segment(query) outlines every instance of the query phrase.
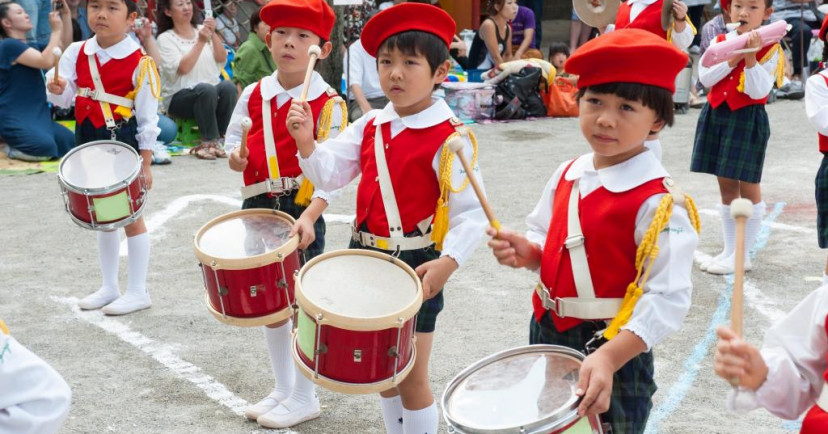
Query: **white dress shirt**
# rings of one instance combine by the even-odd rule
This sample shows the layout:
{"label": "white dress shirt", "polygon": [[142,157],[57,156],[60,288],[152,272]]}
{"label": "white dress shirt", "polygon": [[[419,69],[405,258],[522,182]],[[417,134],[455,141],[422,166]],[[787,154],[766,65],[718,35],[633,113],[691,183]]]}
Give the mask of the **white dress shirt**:
{"label": "white dress shirt", "polygon": [[828,77],[828,71],[823,70],[819,73],[812,76],[807,81],[805,89],[805,105],[807,118],[820,134],[828,136],[828,85],[826,85],[825,77]]}
{"label": "white dress shirt", "polygon": [[[373,110],[363,116],[350,126],[336,138],[317,145],[313,153],[306,160],[299,156],[299,162],[303,171],[315,184],[325,189],[338,189],[348,184],[359,175],[361,170],[360,159],[364,130],[371,118],[377,126],[390,122],[392,139],[406,128],[421,129],[433,127],[455,116],[443,99],[434,99],[430,107],[414,115],[400,117],[390,102],[383,110]],[[469,186],[461,192],[449,194],[449,230],[443,242],[442,256],[451,256],[461,267],[474,250],[483,236],[488,221],[472,188]],[[452,165],[452,185],[456,187],[461,185],[466,176],[459,161],[455,159]],[[442,146],[436,153],[431,163],[436,178],[439,179],[439,163]],[[473,152],[471,144],[467,139],[463,151],[470,162]],[[483,184],[479,166],[473,168],[474,175],[482,189]],[[393,146],[393,142],[387,145]]]}
{"label": "white dress shirt", "polygon": [[194,36],[191,40],[183,38],[170,29],[160,34],[157,38],[157,43],[162,60],[159,69],[163,84],[162,97],[165,109],[169,109],[169,104],[173,95],[183,89],[191,89],[202,83],[217,85],[220,81],[221,72],[224,67],[224,62],[219,62],[213,57],[212,39],[204,45],[194,66],[187,74],[179,75],[178,68],[182,59],[198,42],[198,30],[194,30]]}
{"label": "white dress shirt", "polygon": [[[775,52],[769,60],[761,64],[758,62],[762,59],[757,58],[757,63],[753,67],[744,69],[745,78],[744,87],[744,93],[752,99],[761,99],[766,97],[770,92],[776,80],[775,73],[779,59],[778,52]],[[705,87],[710,88],[729,75],[734,69],[729,66],[728,62],[722,62],[708,68],[699,63],[699,80]],[[739,35],[735,30],[726,34],[726,39],[731,39]],[[711,43],[711,47],[718,43],[714,39]]]}
{"label": "white dress shirt", "polygon": [[[349,48],[343,59],[343,70],[347,72],[346,79],[349,86],[356,85],[360,86],[366,99],[373,99],[385,96],[380,84],[378,73],[377,59],[366,52],[360,40],[356,40]],[[354,99],[354,98],[349,87],[348,92],[349,101]]]}
{"label": "white dress shirt", "polygon": [[[77,78],[76,67],[81,47],[84,46],[84,55],[96,55],[101,67],[112,59],[124,59],[141,47],[130,37],[126,37],[120,42],[104,49],[98,45],[96,37],[94,36],[86,41],[72,43],[65,51],[61,57],[58,66],[61,77],[68,82],[62,95],[51,94],[47,89],[47,100],[58,107],[67,108],[73,106],[78,87],[76,83]],[[133,110],[137,123],[137,139],[140,150],[152,150],[160,131],[158,124],[158,101],[152,94],[151,89],[159,87],[160,83],[149,83],[154,78],[148,73],[135,96]],[[54,68],[46,73],[47,81],[52,79],[54,75]],[[132,77],[132,84],[137,87],[137,68]]]}
{"label": "white dress shirt", "polygon": [[[225,135],[225,148],[228,153],[240,146],[242,133],[241,124],[242,119],[249,116],[249,99],[258,82],[249,85],[244,89],[236,104]],[[276,108],[280,108],[290,101],[301,96],[302,84],[290,89],[284,89],[277,79],[277,72],[273,72],[270,76],[263,78],[261,90],[263,99],[272,100],[276,97]],[[330,87],[320,74],[314,71],[311,80],[307,97],[310,102],[323,95]],[[339,104],[333,104],[332,117],[329,139],[336,137],[340,132],[342,121],[342,111]],[[312,198],[322,198],[328,203],[339,195],[339,190],[328,192],[315,186]],[[320,117],[317,121],[317,131],[319,127]]]}
{"label": "white dress shirt", "polygon": [[[687,50],[690,46],[694,38],[694,34],[690,25],[686,25],[684,31],[678,32],[673,29],[671,36],[671,43],[681,50]],[[628,0],[627,2],[630,6],[630,22],[632,23],[644,9],[659,0]],[[605,32],[607,33],[615,30],[615,25],[610,23]]]}
{"label": "white dress shirt", "polygon": [[756,392],[743,389],[729,391],[727,405],[731,411],[745,412],[762,406],[776,416],[786,419],[796,419],[813,405],[819,396],[825,383],[823,375],[826,369],[826,354],[828,354],[828,338],[826,334],[825,323],[828,312],[828,286],[822,286],[810,294],[804,299],[779,322],[770,328],[766,333],[761,354],[769,369],[766,379]]}
{"label": "white dress shirt", "polygon": [[[658,238],[659,253],[653,266],[650,276],[643,289],[643,294],[635,306],[631,319],[622,329],[631,331],[643,340],[649,349],[663,340],[679,328],[690,307],[692,287],[691,274],[693,253],[698,242],[698,236],[691,224],[683,203],[676,203],[667,227]],[[624,162],[599,170],[595,170],[592,152],[577,158],[566,174],[566,181],[579,180],[579,189],[582,199],[602,186],[611,192],[624,192],[639,186],[651,180],[670,176],[651,151],[646,151]],[[559,166],[546,185],[539,201],[533,210],[526,218],[528,240],[543,249],[552,217],[553,200],[560,179],[569,162],[565,162]],[[645,233],[651,224],[663,194],[658,194],[647,199],[637,212],[634,237],[636,245],[640,244]]]}

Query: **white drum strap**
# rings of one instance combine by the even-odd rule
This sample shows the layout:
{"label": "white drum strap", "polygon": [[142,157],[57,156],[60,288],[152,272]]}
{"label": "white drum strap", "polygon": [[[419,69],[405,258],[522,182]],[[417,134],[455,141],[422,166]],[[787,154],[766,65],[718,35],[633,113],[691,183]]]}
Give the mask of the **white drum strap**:
{"label": "white drum strap", "polygon": [[567,220],[568,218],[567,237],[564,244],[569,253],[574,280],[577,292],[579,298],[595,299],[593,283],[585,250],[584,239],[582,232],[578,210],[580,194],[579,187],[579,180],[576,179],[573,184],[571,193],[569,199]]}
{"label": "white drum strap", "polygon": [[[271,101],[262,96],[262,109],[263,131],[264,140],[268,171],[270,179],[280,179],[280,173],[274,137],[274,131],[272,125]],[[260,83],[260,93],[261,91],[261,81]]]}
{"label": "white drum strap", "polygon": [[115,139],[115,130],[117,126],[115,123],[113,114],[110,105],[104,99],[107,95],[98,70],[94,54],[87,56],[90,72],[95,88],[92,97],[99,102],[107,127],[111,132],[113,141]]}
{"label": "white drum strap", "polygon": [[381,194],[388,224],[390,238],[403,238],[403,230],[399,211],[393,188],[387,163],[381,129],[382,125],[376,125],[375,142],[375,157],[378,174],[378,179],[380,186]]}
{"label": "white drum strap", "polygon": [[816,402],[816,403],[823,411],[828,412],[828,383],[823,383],[822,390]]}

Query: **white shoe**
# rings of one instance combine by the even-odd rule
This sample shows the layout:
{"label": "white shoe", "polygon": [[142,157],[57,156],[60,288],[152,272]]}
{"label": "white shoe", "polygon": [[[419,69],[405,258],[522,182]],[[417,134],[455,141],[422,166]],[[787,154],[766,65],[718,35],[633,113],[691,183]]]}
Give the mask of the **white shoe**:
{"label": "white shoe", "polygon": [[135,295],[128,292],[113,302],[105,306],[100,310],[107,315],[122,315],[145,309],[151,307],[151,300],[148,292]]}
{"label": "white shoe", "polygon": [[78,302],[78,306],[82,309],[86,310],[99,309],[115,301],[120,295],[119,289],[113,289],[106,287],[101,287],[99,290],[85,297]]}
{"label": "white shoe", "polygon": [[[718,261],[713,261],[710,263],[705,271],[710,274],[723,275],[730,274],[734,273],[734,256],[729,257]],[[745,267],[744,265],[745,272],[752,271],[752,264],[750,258],[746,256],[745,261]]]}
{"label": "white shoe", "polygon": [[321,412],[318,398],[314,397],[312,401],[305,405],[297,408],[290,408],[284,404],[290,405],[290,400],[283,402],[268,412],[260,416],[256,421],[262,426],[268,428],[287,428],[298,424],[302,422],[318,418]]}
{"label": "white shoe", "polygon": [[156,142],[152,149],[152,164],[161,165],[171,164],[171,158],[167,148],[162,142]]}
{"label": "white shoe", "polygon": [[259,402],[247,408],[244,413],[247,418],[251,420],[257,420],[262,415],[277,407],[284,398],[279,399],[280,394],[274,391]]}

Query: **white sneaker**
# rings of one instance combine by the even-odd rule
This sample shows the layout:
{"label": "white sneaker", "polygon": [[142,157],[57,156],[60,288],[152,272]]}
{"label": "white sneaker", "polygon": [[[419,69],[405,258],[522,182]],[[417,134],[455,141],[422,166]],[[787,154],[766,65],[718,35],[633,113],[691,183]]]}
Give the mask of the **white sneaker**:
{"label": "white sneaker", "polygon": [[156,142],[153,147],[152,154],[152,164],[161,165],[171,164],[171,157],[165,145],[161,142]]}
{"label": "white sneaker", "polygon": [[[705,271],[710,274],[723,275],[730,274],[734,273],[734,256],[729,257],[718,261],[714,261],[710,263]],[[750,258],[746,256],[745,261],[745,272],[752,271],[752,264]]]}
{"label": "white sneaker", "polygon": [[148,291],[140,294],[132,294],[128,292],[127,293],[108,305],[105,306],[100,310],[107,315],[122,315],[145,309],[151,307],[151,301]]}
{"label": "white sneaker", "polygon": [[251,420],[257,420],[262,415],[277,407],[284,398],[280,399],[280,394],[274,391],[259,402],[247,408],[244,413],[247,418]]}
{"label": "white sneaker", "polygon": [[120,295],[119,290],[106,287],[101,287],[99,290],[85,297],[78,302],[78,306],[82,309],[86,310],[99,309],[115,301]]}
{"label": "white sneaker", "polygon": [[318,399],[315,395],[312,401],[303,406],[295,408],[291,408],[285,405],[291,405],[289,401],[283,402],[268,412],[260,416],[256,421],[262,426],[268,428],[287,428],[298,424],[302,422],[318,418],[321,412]]}

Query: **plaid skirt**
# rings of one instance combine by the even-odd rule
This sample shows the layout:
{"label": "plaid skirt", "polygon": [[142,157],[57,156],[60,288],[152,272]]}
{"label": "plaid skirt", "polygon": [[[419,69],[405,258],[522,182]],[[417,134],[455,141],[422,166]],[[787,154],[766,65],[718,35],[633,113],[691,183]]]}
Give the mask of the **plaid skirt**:
{"label": "plaid skirt", "polygon": [[697,123],[691,166],[691,171],[712,174],[720,177],[752,183],[760,183],[766,150],[770,134],[770,127],[765,107],[761,104],[750,105],[732,112],[725,102],[717,108],[712,108],[709,103],[705,103]]}
{"label": "plaid skirt", "polygon": [[828,153],[825,153],[816,176],[815,183],[815,194],[817,209],[818,210],[817,221],[818,242],[820,248],[828,248]]}
{"label": "plaid skirt", "polygon": [[[288,214],[297,219],[299,218],[306,208],[295,204],[294,201],[297,190],[293,190],[290,194],[277,197],[269,197],[266,193],[243,200],[242,209],[262,208],[279,210]],[[315,240],[304,250],[304,256],[300,255],[302,264],[324,252],[326,228],[323,216],[320,216],[314,224]]]}
{"label": "plaid skirt", "polygon": [[[443,310],[444,304],[443,292],[441,287],[440,292],[429,300],[424,300],[422,305],[416,317],[415,331],[421,333],[431,333],[435,331],[436,327],[436,320],[439,313]],[[407,264],[413,269],[424,263],[440,258],[440,252],[431,247],[426,248],[413,250],[401,251],[398,258]],[[388,254],[392,254],[394,252],[365,246],[354,240],[350,240],[349,249],[361,249],[377,251]],[[416,233],[404,235],[419,235],[420,231],[415,231]]]}
{"label": "plaid skirt", "polygon": [[[602,423],[611,425],[613,434],[643,433],[653,404],[652,397],[657,389],[654,379],[654,360],[652,351],[637,355],[614,374],[610,406],[608,411],[601,416]],[[530,344],[549,344],[565,346],[583,352],[586,343],[593,337],[596,332],[606,327],[606,323],[602,321],[598,322],[586,321],[564,332],[557,332],[550,316],[547,312],[539,323],[532,314],[530,322]]]}

